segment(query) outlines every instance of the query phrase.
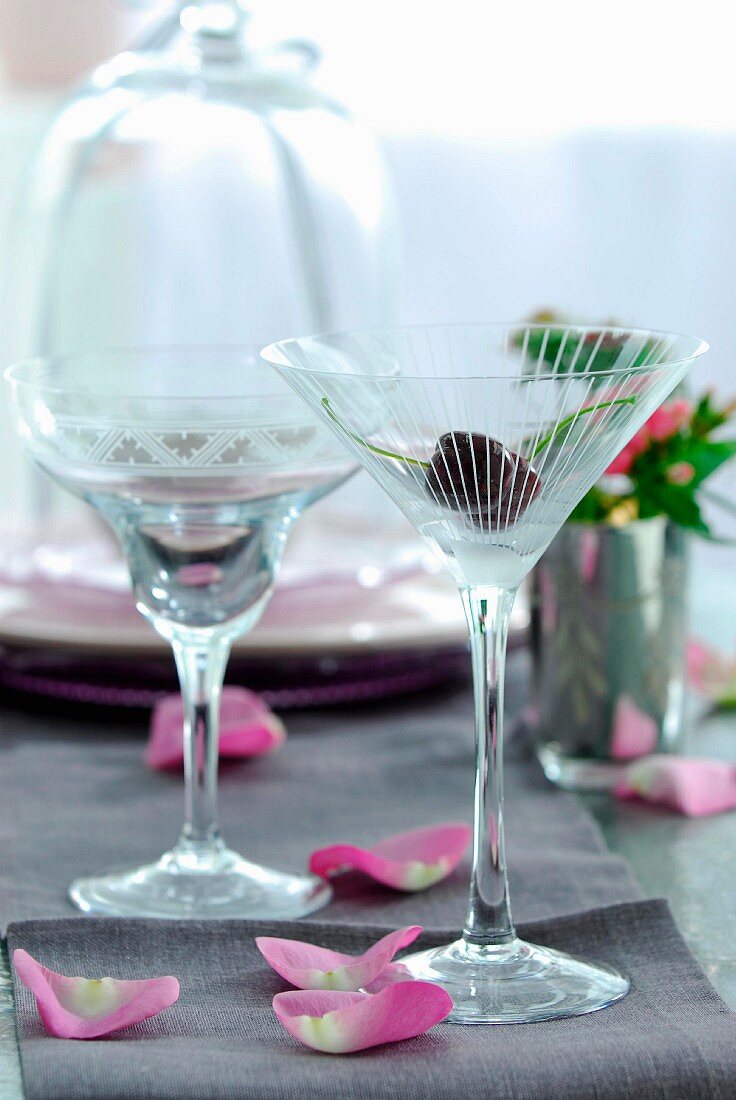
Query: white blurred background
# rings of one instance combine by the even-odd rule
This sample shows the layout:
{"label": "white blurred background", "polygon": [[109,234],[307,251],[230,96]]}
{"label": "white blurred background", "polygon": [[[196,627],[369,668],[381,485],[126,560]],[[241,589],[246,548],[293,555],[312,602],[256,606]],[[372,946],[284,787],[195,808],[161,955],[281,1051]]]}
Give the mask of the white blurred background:
{"label": "white blurred background", "polygon": [[[253,0],[252,36],[258,41],[302,35],[318,43],[324,53],[320,79],[382,137],[400,199],[405,240],[404,318],[510,318],[539,305],[555,305],[592,318],[615,314],[629,322],[698,330],[715,344],[702,375],[729,383],[733,348],[730,312],[736,260],[736,82],[728,2],[704,0],[695,7],[652,0],[592,4],[583,0],[490,4],[482,0],[349,0]],[[168,4],[159,0],[0,0],[3,86],[0,121],[3,222],[23,160],[69,77],[135,38],[137,30]]]}

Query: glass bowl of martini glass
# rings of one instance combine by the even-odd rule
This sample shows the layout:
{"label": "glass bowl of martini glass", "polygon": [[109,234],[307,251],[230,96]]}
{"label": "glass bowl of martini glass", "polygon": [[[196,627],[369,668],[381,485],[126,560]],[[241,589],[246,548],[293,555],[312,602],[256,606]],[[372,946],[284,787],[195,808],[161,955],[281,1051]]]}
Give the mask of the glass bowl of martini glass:
{"label": "glass bowl of martini glass", "polygon": [[469,628],[474,685],[477,762],[474,810],[474,841],[469,904],[462,937],[452,944],[401,959],[414,977],[442,984],[454,998],[453,1020],[470,1024],[525,1022],[582,1014],[604,1008],[627,994],[629,981],[614,970],[522,941],[514,929],[507,885],[503,819],[502,732],[504,671],[509,616],[517,588],[577,503],[708,346],[695,338],[644,330],[524,324],[444,325],[316,336],[269,345],[262,353],[396,502],[439,557],[458,584]]}
{"label": "glass bowl of martini glass", "polygon": [[302,511],[350,476],[356,464],[337,439],[252,349],[235,347],[112,351],[23,362],[7,369],[19,431],[34,460],[60,484],[92,505],[114,529],[128,560],[137,608],[172,646],[184,700],[185,824],[176,847],[152,864],[132,870],[76,880],[69,889],[72,901],[87,913],[178,918],[297,918],[324,906],[332,896],[328,885],[315,877],[283,873],[251,863],[227,847],[218,832],[216,806],[219,700],[231,643],[257,623],[269,600],[287,535]]}

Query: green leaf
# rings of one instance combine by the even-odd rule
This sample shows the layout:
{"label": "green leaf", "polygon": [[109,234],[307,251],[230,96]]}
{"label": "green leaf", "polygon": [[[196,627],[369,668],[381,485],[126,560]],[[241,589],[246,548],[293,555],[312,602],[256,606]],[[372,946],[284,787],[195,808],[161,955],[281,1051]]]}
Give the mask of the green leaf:
{"label": "green leaf", "polygon": [[612,507],[619,503],[621,498],[611,496],[602,492],[597,486],[593,486],[575,507],[569,518],[572,522],[587,523],[595,523],[604,521],[608,516]]}
{"label": "green leaf", "polygon": [[728,421],[729,417],[729,412],[717,409],[712,405],[712,394],[708,391],[701,398],[694,410],[691,422],[691,432],[694,437],[703,438]]}
{"label": "green leaf", "polygon": [[660,498],[655,489],[651,489],[646,487],[642,487],[637,489],[635,496],[638,501],[639,507],[639,518],[644,519],[652,518],[663,513],[665,510],[662,505]]}
{"label": "green leaf", "polygon": [[683,459],[691,463],[695,469],[696,473],[691,485],[698,486],[707,478],[711,476],[720,466],[736,456],[736,440],[698,440],[685,450],[682,455]]}
{"label": "green leaf", "polygon": [[709,529],[702,517],[698,503],[693,494],[693,486],[673,486],[665,483],[655,486],[649,486],[648,504],[656,509],[650,514],[665,514],[677,525],[690,530],[696,531],[704,535],[710,535]]}
{"label": "green leaf", "polygon": [[[553,366],[558,374],[585,372],[589,366],[596,372],[614,368],[627,340],[606,335],[599,341],[600,331],[593,329],[579,333],[569,329],[552,327],[529,330],[526,356],[532,365],[541,360]],[[651,342],[647,341],[628,366],[636,367],[646,362],[652,346]],[[525,339],[524,330],[520,329],[515,345],[522,347]]]}

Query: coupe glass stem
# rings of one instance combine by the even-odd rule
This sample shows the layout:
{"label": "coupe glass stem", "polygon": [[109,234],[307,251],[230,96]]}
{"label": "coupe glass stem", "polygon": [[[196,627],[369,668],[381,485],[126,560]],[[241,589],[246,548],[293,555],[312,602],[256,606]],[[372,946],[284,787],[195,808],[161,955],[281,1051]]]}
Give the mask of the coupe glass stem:
{"label": "coupe glass stem", "polygon": [[469,625],[474,686],[477,766],[475,790],[473,859],[468,913],[463,935],[465,942],[477,946],[501,945],[510,942],[515,936],[510,907],[504,845],[502,740],[505,660],[510,615],[516,593],[514,589],[469,587],[461,591],[465,613]]}
{"label": "coupe glass stem", "polygon": [[185,820],[177,851],[195,863],[207,864],[223,847],[217,825],[217,783],[220,703],[224,676],[230,650],[230,639],[215,637],[205,643],[173,639],[172,644],[180,682],[184,711]]}

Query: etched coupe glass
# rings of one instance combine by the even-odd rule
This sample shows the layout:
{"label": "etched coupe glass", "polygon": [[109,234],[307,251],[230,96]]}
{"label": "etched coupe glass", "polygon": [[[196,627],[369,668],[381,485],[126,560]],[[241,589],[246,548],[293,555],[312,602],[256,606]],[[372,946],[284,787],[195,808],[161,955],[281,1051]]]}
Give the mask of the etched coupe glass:
{"label": "etched coupe glass", "polygon": [[319,909],[332,896],[328,885],[314,876],[283,873],[250,863],[225,845],[218,831],[216,809],[219,701],[231,642],[255,626],[269,599],[288,532],[302,510],[342,482],[356,464],[308,407],[250,349],[194,349],[183,351],[127,351],[28,361],[8,369],[20,433],[35,460],[59,483],[94,506],[113,527],[127,555],[137,607],[174,651],[184,703],[186,819],[178,844],[155,863],[133,870],[76,880],[69,889],[73,902],[87,913],[166,917],[295,918]]}
{"label": "etched coupe glass", "polygon": [[319,336],[272,344],[262,353],[323,418],[335,435],[391,496],[438,555],[458,584],[469,626],[474,680],[477,751],[474,848],[468,913],[461,938],[449,945],[402,959],[414,977],[442,984],[454,998],[453,1020],[466,1023],[524,1022],[586,1013],[605,1007],[627,994],[629,982],[614,970],[522,941],[515,932],[509,901],[504,844],[502,765],[503,678],[509,617],[516,590],[579,500],[708,346],[697,339],[649,331],[519,324],[423,327]]}

